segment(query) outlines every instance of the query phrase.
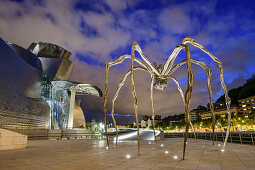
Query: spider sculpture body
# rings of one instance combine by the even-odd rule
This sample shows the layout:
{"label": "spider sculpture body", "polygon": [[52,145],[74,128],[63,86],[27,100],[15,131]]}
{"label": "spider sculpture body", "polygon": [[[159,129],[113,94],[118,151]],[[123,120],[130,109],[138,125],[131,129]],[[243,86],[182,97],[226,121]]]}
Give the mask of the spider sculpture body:
{"label": "spider sculpture body", "polygon": [[[158,67],[156,64],[151,64],[149,60],[145,57],[140,47],[137,42],[133,42],[131,48],[131,55],[123,55],[111,62],[105,62],[105,89],[103,110],[104,114],[105,128],[107,143],[109,149],[109,141],[107,133],[106,114],[107,110],[106,108],[108,92],[108,83],[109,71],[110,67],[115,65],[120,64],[126,59],[131,59],[131,68],[124,76],[120,82],[117,91],[114,96],[112,100],[112,108],[111,113],[116,130],[117,133],[116,138],[116,146],[118,139],[118,132],[116,122],[114,116],[114,110],[115,102],[124,83],[129,74],[131,79],[132,92],[134,101],[134,107],[136,118],[136,124],[139,125],[138,118],[138,100],[137,98],[134,80],[134,70],[141,70],[147,72],[151,75],[151,80],[150,84],[151,94],[152,118],[152,124],[154,130],[155,124],[154,119],[153,89],[163,90],[167,87],[169,79],[173,80],[177,86],[183,101],[185,107],[186,123],[184,142],[183,153],[183,158],[184,160],[187,140],[189,128],[189,123],[192,128],[194,133],[195,133],[194,129],[190,120],[189,109],[190,109],[191,95],[193,84],[193,74],[191,66],[191,63],[198,65],[204,69],[206,73],[207,77],[207,85],[209,94],[210,104],[210,110],[212,114],[213,145],[214,145],[214,141],[215,117],[213,112],[214,110],[212,98],[211,81],[211,76],[212,72],[209,66],[202,62],[197,60],[191,59],[190,48],[185,44],[190,44],[198,48],[210,56],[214,61],[218,63],[220,71],[221,84],[225,94],[225,98],[228,114],[228,126],[226,136],[223,147],[224,150],[227,141],[230,129],[231,124],[230,103],[230,99],[227,93],[227,89],[224,82],[222,62],[200,44],[193,39],[189,36],[185,36],[182,40],[180,44],[176,46],[164,65],[160,64]],[[174,76],[171,75],[184,64],[186,64],[188,72],[188,84],[185,94],[183,91],[179,83]],[[179,63],[173,66],[175,60],[177,56],[181,50],[186,50],[186,59]],[[138,154],[140,154],[139,139],[139,126],[137,126],[137,138]],[[143,62],[135,57],[135,50],[139,53],[143,60]],[[134,66],[134,62],[138,63],[138,66]],[[154,136],[156,141],[155,133],[155,129],[154,132]]]}

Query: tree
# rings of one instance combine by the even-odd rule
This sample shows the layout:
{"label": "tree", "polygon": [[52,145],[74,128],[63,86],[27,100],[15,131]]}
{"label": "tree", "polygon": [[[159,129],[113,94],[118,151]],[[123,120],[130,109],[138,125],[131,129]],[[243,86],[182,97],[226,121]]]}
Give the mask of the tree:
{"label": "tree", "polygon": [[196,108],[199,110],[205,110],[208,109],[204,106],[200,105]]}
{"label": "tree", "polygon": [[[253,96],[254,94],[255,96],[255,75],[254,75],[249,79],[248,79],[244,85],[237,88],[230,89],[228,92],[228,94],[231,99],[231,105],[238,105],[238,99],[241,99]],[[217,99],[216,103],[225,103],[225,95],[222,95]]]}

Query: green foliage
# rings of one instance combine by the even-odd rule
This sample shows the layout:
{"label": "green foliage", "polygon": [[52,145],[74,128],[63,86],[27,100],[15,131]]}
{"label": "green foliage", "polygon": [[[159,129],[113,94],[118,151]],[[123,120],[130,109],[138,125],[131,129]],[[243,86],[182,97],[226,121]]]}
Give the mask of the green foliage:
{"label": "green foliage", "polygon": [[198,128],[199,127],[201,122],[202,122],[202,119],[200,118],[198,119],[197,119],[193,121],[192,122],[193,126],[196,128]]}
{"label": "green foliage", "polygon": [[200,105],[196,108],[199,110],[206,110],[208,108],[204,107],[206,106]]}
{"label": "green foliage", "polygon": [[157,122],[155,126],[155,128],[165,130],[167,127],[166,123],[162,122]]}
{"label": "green foliage", "polygon": [[91,128],[91,123],[90,122],[86,122],[86,126],[87,128]]}
{"label": "green foliage", "polygon": [[255,95],[255,75],[254,75],[249,79],[248,79],[244,85],[243,85],[238,97],[239,97],[239,99],[247,98],[248,97]]}
{"label": "green foliage", "polygon": [[[250,97],[254,95],[255,95],[255,75],[254,75],[249,79],[248,79],[244,85],[237,88],[230,89],[228,92],[228,94],[231,99],[231,104],[234,105],[238,105],[238,99],[241,99]],[[217,99],[216,103],[225,103],[225,95],[222,95]]]}

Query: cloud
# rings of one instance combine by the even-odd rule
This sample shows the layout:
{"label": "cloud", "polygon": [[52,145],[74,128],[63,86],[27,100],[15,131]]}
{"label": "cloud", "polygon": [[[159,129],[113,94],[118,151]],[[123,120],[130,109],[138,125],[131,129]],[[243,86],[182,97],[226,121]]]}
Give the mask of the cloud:
{"label": "cloud", "polygon": [[164,11],[160,14],[159,21],[161,26],[164,30],[169,31],[175,33],[185,33],[189,31],[190,29],[190,19],[189,17],[181,7],[172,7],[174,8],[170,8],[163,10]]}

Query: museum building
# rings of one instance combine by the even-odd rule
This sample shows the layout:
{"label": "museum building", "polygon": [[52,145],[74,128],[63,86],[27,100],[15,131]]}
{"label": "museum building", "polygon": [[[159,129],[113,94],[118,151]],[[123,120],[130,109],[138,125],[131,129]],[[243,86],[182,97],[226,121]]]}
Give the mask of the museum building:
{"label": "museum building", "polygon": [[52,129],[71,129],[75,127],[85,127],[85,118],[79,103],[81,101],[74,97],[77,95],[93,95],[98,97],[102,97],[102,93],[100,89],[94,85],[75,82],[69,80],[71,74],[74,66],[71,60],[69,60],[71,53],[67,50],[54,44],[40,42],[38,43],[33,43],[26,49],[15,44],[5,41],[0,38],[0,128],[15,129],[19,128],[30,129],[43,129],[47,128]]}

